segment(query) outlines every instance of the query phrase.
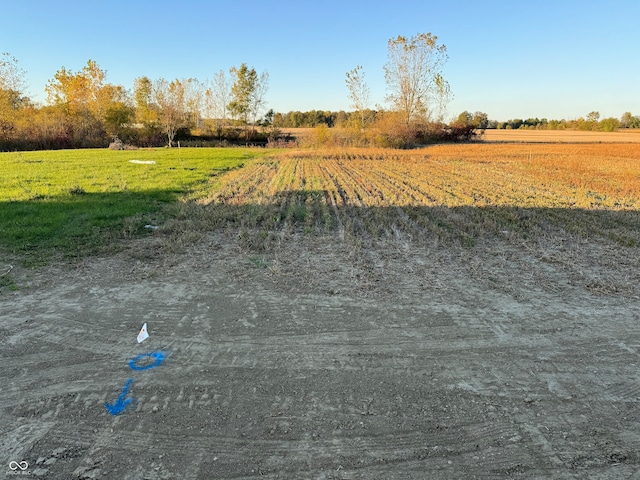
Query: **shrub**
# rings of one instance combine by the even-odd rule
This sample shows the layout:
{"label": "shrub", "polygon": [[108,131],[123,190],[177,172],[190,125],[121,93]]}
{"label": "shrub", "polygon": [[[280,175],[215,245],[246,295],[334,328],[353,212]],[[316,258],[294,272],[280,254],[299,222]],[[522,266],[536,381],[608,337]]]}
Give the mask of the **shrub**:
{"label": "shrub", "polygon": [[479,134],[475,126],[467,124],[458,123],[454,123],[450,125],[446,125],[441,123],[433,123],[430,124],[426,133],[426,138],[432,142],[462,142],[471,140]]}
{"label": "shrub", "polygon": [[335,146],[336,140],[333,133],[326,124],[318,124],[310,133],[299,140],[300,144],[304,147],[322,147]]}
{"label": "shrub", "polygon": [[108,145],[109,150],[125,150],[126,148],[125,144],[116,136],[113,141]]}
{"label": "shrub", "polygon": [[619,128],[620,124],[619,120],[615,118],[609,117],[611,118],[606,118],[601,121],[600,124],[603,131],[607,132],[611,132],[615,131]]}

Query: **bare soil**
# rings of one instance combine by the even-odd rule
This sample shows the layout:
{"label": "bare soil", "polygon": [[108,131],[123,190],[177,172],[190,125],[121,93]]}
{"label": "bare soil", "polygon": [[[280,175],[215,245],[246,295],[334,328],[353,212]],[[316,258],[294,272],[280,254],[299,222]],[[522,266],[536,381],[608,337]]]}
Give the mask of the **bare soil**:
{"label": "bare soil", "polygon": [[[619,246],[602,238],[575,237],[563,231],[526,241],[509,238],[487,238],[470,247],[399,237],[355,242],[336,233],[279,232],[267,249],[256,248],[237,229],[219,230],[181,246],[171,245],[161,229],[148,238],[131,242],[118,254],[33,270],[16,267],[12,273],[19,290],[0,291],[0,363],[3,388],[0,392],[0,470],[11,478],[20,473],[50,479],[267,479],[636,478],[640,473],[640,331],[639,248]],[[151,337],[138,345],[135,336],[146,321]],[[122,412],[113,416],[104,404],[124,406]],[[16,464],[29,463],[24,473]]]}

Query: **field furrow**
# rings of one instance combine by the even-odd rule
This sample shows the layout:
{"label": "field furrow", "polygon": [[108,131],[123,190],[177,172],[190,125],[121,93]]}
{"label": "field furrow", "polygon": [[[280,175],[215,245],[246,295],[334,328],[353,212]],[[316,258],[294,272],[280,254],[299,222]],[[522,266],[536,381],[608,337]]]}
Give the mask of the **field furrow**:
{"label": "field furrow", "polygon": [[[640,210],[640,187],[631,180],[640,178],[640,149],[630,146],[631,154],[620,145],[599,147],[591,145],[568,146],[550,145],[469,145],[432,146],[421,151],[376,151],[362,150],[290,152],[256,161],[242,169],[229,172],[221,178],[217,190],[208,198],[211,203],[247,208],[253,220],[247,223],[284,228],[300,225],[311,231],[332,229],[364,239],[403,235],[444,240],[456,238],[465,243],[486,235],[528,235],[559,227],[584,235],[592,231],[629,245],[640,241],[638,230],[625,228],[607,212]],[[597,211],[607,218],[593,215]]]}

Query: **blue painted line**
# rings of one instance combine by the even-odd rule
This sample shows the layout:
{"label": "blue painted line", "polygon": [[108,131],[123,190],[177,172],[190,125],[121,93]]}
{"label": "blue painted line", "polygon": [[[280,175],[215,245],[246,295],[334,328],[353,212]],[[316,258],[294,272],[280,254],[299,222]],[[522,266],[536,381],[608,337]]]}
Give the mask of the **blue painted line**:
{"label": "blue painted line", "polygon": [[[152,352],[154,353],[142,354],[135,357],[129,361],[129,365],[131,369],[139,371],[143,370],[147,370],[161,365],[164,359],[164,354],[161,352]],[[140,360],[149,357],[153,357],[157,360],[153,363],[147,365],[139,366],[136,363]]]}
{"label": "blue painted line", "polygon": [[113,404],[105,403],[105,407],[111,415],[115,416],[121,413],[128,405],[133,400],[130,398],[126,398],[129,388],[134,379],[129,379],[126,383],[121,393],[118,398]]}

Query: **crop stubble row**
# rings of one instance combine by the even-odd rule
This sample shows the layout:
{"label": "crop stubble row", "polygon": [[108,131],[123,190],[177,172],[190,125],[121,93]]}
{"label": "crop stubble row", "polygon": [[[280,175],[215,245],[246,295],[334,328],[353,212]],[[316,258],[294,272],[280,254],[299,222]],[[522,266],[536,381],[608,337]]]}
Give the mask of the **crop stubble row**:
{"label": "crop stubble row", "polygon": [[543,215],[571,223],[570,216],[585,220],[585,213],[594,212],[593,221],[601,223],[598,215],[637,212],[640,208],[640,146],[636,145],[454,145],[436,146],[417,151],[395,151],[387,153],[375,150],[297,151],[259,160],[224,177],[219,188],[206,199],[205,203],[240,207],[261,206],[259,223],[282,224],[302,223],[308,228],[350,230],[373,235],[387,234],[399,230],[413,230],[410,235],[421,235],[426,230],[440,234],[455,231],[457,236],[476,236],[483,230],[494,231],[509,230],[510,223],[522,224],[516,229],[543,223]]}

